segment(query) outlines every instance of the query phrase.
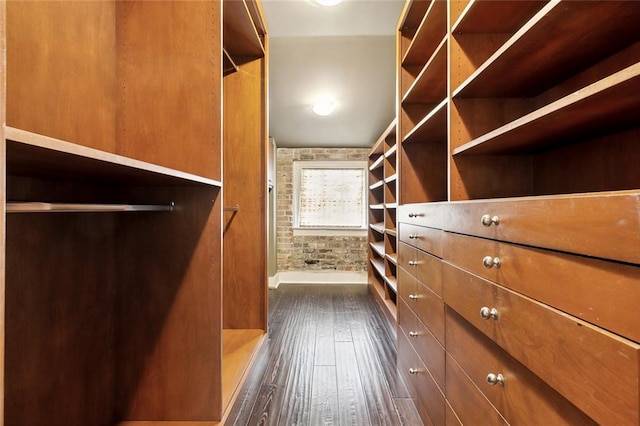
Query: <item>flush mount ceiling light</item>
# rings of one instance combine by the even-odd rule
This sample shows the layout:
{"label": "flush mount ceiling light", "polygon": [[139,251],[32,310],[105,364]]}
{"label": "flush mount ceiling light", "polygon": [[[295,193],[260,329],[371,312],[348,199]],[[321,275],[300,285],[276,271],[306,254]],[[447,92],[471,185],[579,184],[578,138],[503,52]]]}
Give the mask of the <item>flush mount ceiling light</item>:
{"label": "flush mount ceiling light", "polygon": [[342,1],[343,0],[315,0],[317,3],[323,6],[332,6],[336,5]]}
{"label": "flush mount ceiling light", "polygon": [[327,116],[331,114],[335,109],[336,105],[332,100],[328,99],[320,99],[313,104],[312,109],[314,113],[320,116]]}

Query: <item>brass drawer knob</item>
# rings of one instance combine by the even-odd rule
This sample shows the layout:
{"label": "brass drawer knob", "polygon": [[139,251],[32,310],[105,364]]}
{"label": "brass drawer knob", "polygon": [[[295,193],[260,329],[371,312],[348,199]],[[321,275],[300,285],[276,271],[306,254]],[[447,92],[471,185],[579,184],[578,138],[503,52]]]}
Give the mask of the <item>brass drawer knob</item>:
{"label": "brass drawer knob", "polygon": [[481,222],[485,227],[489,227],[492,225],[498,225],[499,223],[499,217],[497,216],[492,216],[488,214],[486,214],[481,217]]}
{"label": "brass drawer knob", "polygon": [[497,320],[498,318],[498,312],[496,308],[490,308],[485,306],[481,308],[480,312],[480,316],[484,319],[486,320],[491,319]]}
{"label": "brass drawer knob", "polygon": [[418,262],[416,261],[409,261],[408,264],[410,266],[417,266],[418,264]]}
{"label": "brass drawer knob", "polygon": [[419,237],[419,235],[417,234],[410,234],[409,237],[409,239],[418,239]]}
{"label": "brass drawer knob", "polygon": [[483,266],[487,268],[488,269],[490,269],[495,266],[495,267],[499,267],[501,262],[499,258],[497,257],[485,256],[482,261],[483,262]]}
{"label": "brass drawer knob", "polygon": [[418,370],[414,368],[409,368],[408,371],[410,374],[414,374],[414,375],[418,373]]}
{"label": "brass drawer knob", "polygon": [[418,337],[418,333],[414,331],[410,331],[409,334],[410,337]]}
{"label": "brass drawer knob", "polygon": [[411,300],[416,300],[418,299],[418,295],[414,294],[409,294],[408,298]]}
{"label": "brass drawer knob", "polygon": [[489,373],[486,378],[488,384],[492,385],[492,386],[497,384],[501,386],[504,386],[505,381],[504,380],[504,376],[501,374],[497,374]]}

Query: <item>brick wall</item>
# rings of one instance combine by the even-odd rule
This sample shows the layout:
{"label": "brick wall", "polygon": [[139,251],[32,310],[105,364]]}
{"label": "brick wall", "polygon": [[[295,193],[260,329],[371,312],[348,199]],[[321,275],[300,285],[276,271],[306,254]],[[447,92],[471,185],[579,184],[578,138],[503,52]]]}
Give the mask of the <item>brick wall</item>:
{"label": "brick wall", "polygon": [[[366,148],[277,148],[277,155],[277,258],[278,272],[289,271],[307,271],[328,270],[362,272],[366,271],[367,265],[367,250],[366,235],[361,236],[293,236],[293,160],[367,160],[370,149]],[[304,262],[308,259],[319,260],[317,264],[308,264]]]}

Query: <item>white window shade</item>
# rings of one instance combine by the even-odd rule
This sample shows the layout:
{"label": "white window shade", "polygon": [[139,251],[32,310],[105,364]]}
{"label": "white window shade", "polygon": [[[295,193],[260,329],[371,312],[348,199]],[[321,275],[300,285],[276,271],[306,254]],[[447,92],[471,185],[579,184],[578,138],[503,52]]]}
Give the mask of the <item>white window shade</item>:
{"label": "white window shade", "polygon": [[293,170],[296,174],[297,216],[296,225],[300,228],[350,228],[350,229],[366,227],[365,219],[366,203],[365,197],[366,179],[366,163],[337,161],[335,162],[297,162]]}

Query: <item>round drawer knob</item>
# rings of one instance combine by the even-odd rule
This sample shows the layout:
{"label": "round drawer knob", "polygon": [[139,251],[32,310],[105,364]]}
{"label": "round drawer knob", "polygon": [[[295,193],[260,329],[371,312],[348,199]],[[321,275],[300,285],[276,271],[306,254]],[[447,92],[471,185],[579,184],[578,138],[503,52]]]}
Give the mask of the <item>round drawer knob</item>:
{"label": "round drawer knob", "polygon": [[414,331],[410,331],[409,334],[410,337],[418,337],[418,333]]}
{"label": "round drawer knob", "polygon": [[408,217],[411,218],[415,218],[421,216],[421,214],[419,213],[410,212],[409,214],[408,212]]}
{"label": "round drawer knob", "polygon": [[416,261],[409,261],[408,264],[410,266],[417,266],[418,262]]}
{"label": "round drawer knob", "polygon": [[409,368],[408,370],[410,374],[414,374],[414,375],[418,373],[418,370],[414,368]]}
{"label": "round drawer knob", "polygon": [[497,320],[498,316],[498,312],[496,308],[482,307],[480,311],[480,315],[483,319],[487,320],[492,318]]}
{"label": "round drawer knob", "polygon": [[485,268],[491,269],[493,266],[498,267],[500,266],[500,259],[497,257],[485,256],[482,261]]}
{"label": "round drawer knob", "polygon": [[489,373],[486,378],[487,382],[491,385],[495,385],[498,384],[502,386],[504,386],[504,376],[501,374],[497,374]]}
{"label": "round drawer knob", "polygon": [[408,298],[411,300],[416,300],[418,299],[418,295],[414,294],[409,294]]}
{"label": "round drawer knob", "polygon": [[499,223],[499,217],[497,216],[492,216],[488,214],[486,214],[481,217],[481,222],[485,227],[489,227],[492,225],[498,225]]}
{"label": "round drawer knob", "polygon": [[410,234],[409,237],[409,239],[417,239],[420,237],[416,234]]}

